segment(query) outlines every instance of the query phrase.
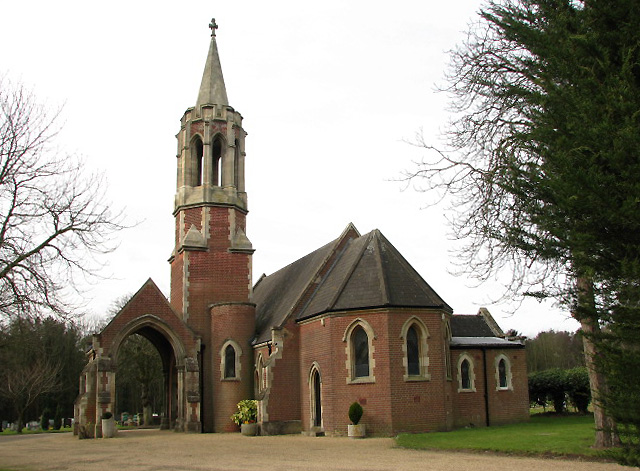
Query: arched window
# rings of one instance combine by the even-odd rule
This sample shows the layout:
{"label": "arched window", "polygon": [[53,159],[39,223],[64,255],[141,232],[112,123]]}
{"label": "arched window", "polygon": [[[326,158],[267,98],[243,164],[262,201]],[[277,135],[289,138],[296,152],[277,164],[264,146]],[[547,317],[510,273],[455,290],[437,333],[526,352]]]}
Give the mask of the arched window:
{"label": "arched window", "polygon": [[230,343],[225,349],[225,355],[224,364],[225,362],[224,371],[224,378],[226,379],[235,378],[236,376],[235,366],[236,360],[236,353],[234,348]]}
{"label": "arched window", "polygon": [[512,390],[512,376],[511,371],[510,362],[507,356],[503,354],[501,354],[496,357],[495,364],[496,370],[495,374],[496,378],[496,390]]}
{"label": "arched window", "polygon": [[427,339],[429,336],[428,330],[424,323],[417,317],[413,316],[406,321],[401,330],[401,334],[403,353],[404,381],[422,381],[431,379],[428,370],[429,360]]}
{"label": "arched window", "polygon": [[256,380],[255,385],[256,395],[261,395],[267,388],[267,383],[268,375],[267,368],[265,365],[262,353],[260,353],[257,360],[256,365]]}
{"label": "arched window", "polygon": [[451,334],[450,325],[448,321],[445,321],[443,349],[444,349],[445,368],[446,372],[446,377],[449,381],[452,379],[451,356],[450,348]]}
{"label": "arched window", "polygon": [[203,183],[203,144],[201,139],[197,135],[192,142],[192,182],[193,186],[201,186]]}
{"label": "arched window", "polygon": [[419,337],[417,332],[415,326],[411,326],[407,333],[407,340],[406,338],[407,346],[408,374],[415,376],[420,375],[420,358]]}
{"label": "arched window", "polygon": [[356,378],[367,377],[369,376],[369,357],[368,336],[362,327],[359,326],[354,329],[352,336],[352,340],[354,351],[354,375]]}
{"label": "arched window", "polygon": [[242,350],[236,342],[232,340],[228,340],[223,345],[219,352],[220,358],[220,372],[222,380],[234,380],[236,381],[241,379],[241,367],[240,358],[242,354]]}
{"label": "arched window", "polygon": [[468,353],[464,353],[459,357],[457,370],[458,378],[458,392],[476,392],[475,383],[475,378],[473,358]]}
{"label": "arched window", "polygon": [[343,340],[346,344],[346,354],[347,358],[346,365],[348,372],[347,383],[375,382],[374,372],[375,366],[373,341],[375,338],[374,332],[369,323],[361,319],[356,319],[346,328]]}
{"label": "arched window", "polygon": [[461,368],[461,379],[462,389],[470,389],[471,387],[470,374],[470,365],[469,360],[465,359],[462,361]]}
{"label": "arched window", "polygon": [[222,161],[223,143],[222,138],[218,137],[213,141],[212,150],[212,178],[211,183],[215,186],[222,186]]}
{"label": "arched window", "polygon": [[234,158],[234,185],[238,190],[240,187],[239,183],[240,163],[240,143],[238,139],[235,139]]}

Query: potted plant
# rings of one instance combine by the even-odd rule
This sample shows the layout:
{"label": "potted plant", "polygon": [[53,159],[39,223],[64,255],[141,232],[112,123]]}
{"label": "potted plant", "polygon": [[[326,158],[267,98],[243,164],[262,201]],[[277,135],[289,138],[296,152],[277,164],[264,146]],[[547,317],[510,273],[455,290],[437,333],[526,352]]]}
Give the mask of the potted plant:
{"label": "potted plant", "polygon": [[365,434],[365,426],[362,424],[358,424],[363,414],[363,407],[357,402],[355,402],[350,405],[348,413],[349,418],[352,423],[348,425],[348,436],[352,438],[364,438]]}
{"label": "potted plant", "polygon": [[231,416],[231,420],[241,427],[241,432],[243,435],[250,436],[256,435],[257,431],[257,400],[242,400],[237,404],[238,412],[237,412]]}
{"label": "potted plant", "polygon": [[102,438],[113,438],[116,433],[116,427],[115,420],[112,413],[107,411],[107,412],[103,413],[101,422],[102,428]]}

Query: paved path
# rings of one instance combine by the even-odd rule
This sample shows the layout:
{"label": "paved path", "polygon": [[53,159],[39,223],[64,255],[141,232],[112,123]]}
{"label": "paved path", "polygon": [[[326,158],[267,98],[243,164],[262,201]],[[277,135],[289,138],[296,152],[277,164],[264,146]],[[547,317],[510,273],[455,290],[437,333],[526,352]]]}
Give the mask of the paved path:
{"label": "paved path", "polygon": [[34,471],[55,470],[91,471],[124,470],[219,470],[232,471],[289,470],[408,471],[446,471],[450,470],[487,471],[596,471],[630,470],[616,464],[498,456],[487,454],[418,451],[395,448],[393,439],[371,438],[362,440],[323,437],[313,438],[300,436],[246,437],[236,434],[187,434],[153,430],[120,431],[115,439],[79,440],[71,434],[42,434],[37,440],[26,437],[0,437],[0,468]]}

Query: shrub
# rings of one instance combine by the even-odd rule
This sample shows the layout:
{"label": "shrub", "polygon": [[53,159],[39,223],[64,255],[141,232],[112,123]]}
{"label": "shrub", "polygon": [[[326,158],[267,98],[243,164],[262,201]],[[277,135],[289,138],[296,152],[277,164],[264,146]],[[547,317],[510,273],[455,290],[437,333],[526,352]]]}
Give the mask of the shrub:
{"label": "shrub", "polygon": [[350,405],[348,413],[349,418],[353,424],[354,425],[358,425],[359,422],[363,414],[363,409],[361,405],[357,402],[355,402]]}
{"label": "shrub", "polygon": [[534,373],[529,376],[529,387],[530,401],[542,404],[549,400],[553,401],[555,412],[560,413],[564,411],[566,393],[567,389],[565,377],[565,371],[560,369],[551,369]]}
{"label": "shrub", "polygon": [[245,423],[251,423],[256,422],[257,418],[257,400],[242,400],[237,404],[238,412],[237,412],[231,416],[231,420],[238,425]]}
{"label": "shrub", "polygon": [[589,404],[591,400],[591,393],[588,372],[586,367],[578,367],[565,371],[565,384],[569,400],[580,413],[587,413]]}
{"label": "shrub", "polygon": [[564,411],[566,398],[580,413],[586,413],[591,399],[591,394],[588,373],[586,367],[578,367],[569,370],[553,369],[531,373],[529,376],[529,398],[531,403],[546,406],[547,401],[553,401],[555,412],[559,413]]}
{"label": "shrub", "polygon": [[62,426],[62,407],[58,403],[54,416],[53,429],[56,430],[60,430]]}

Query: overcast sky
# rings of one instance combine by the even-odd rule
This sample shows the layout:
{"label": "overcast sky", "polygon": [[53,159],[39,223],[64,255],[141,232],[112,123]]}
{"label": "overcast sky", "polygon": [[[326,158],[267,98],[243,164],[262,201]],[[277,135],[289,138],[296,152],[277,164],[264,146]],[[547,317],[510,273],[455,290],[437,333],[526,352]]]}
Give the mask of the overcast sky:
{"label": "overcast sky", "polygon": [[218,46],[230,104],[243,115],[247,139],[246,184],[249,200],[248,235],[256,251],[253,258],[254,278],[271,273],[338,237],[350,221],[364,234],[377,227],[457,313],[473,313],[486,305],[504,330],[513,328],[530,336],[545,329],[575,330],[577,324],[549,305],[527,302],[513,314],[514,305],[490,303],[502,293],[499,282],[477,287],[468,278],[451,276],[455,260],[442,205],[425,209],[428,197],[394,180],[421,158],[422,151],[403,142],[422,128],[427,139],[435,144],[447,120],[447,96],[433,91],[445,71],[448,51],[464,38],[464,31],[480,6],[480,0],[441,2],[399,0],[395,2],[330,0],[319,2],[284,1],[184,2],[111,1],[107,2],[38,1],[4,3],[0,20],[0,71],[24,83],[53,108],[64,104],[65,127],[61,140],[66,149],[86,156],[88,171],[103,170],[109,182],[109,197],[137,226],[121,233],[120,248],[108,257],[104,275],[108,277],[89,292],[87,310],[100,316],[116,298],[137,291],[149,276],[169,296],[169,258],[174,244],[172,215],[176,173],[176,135],[183,112],[195,104],[210,39],[209,20],[216,17]]}

